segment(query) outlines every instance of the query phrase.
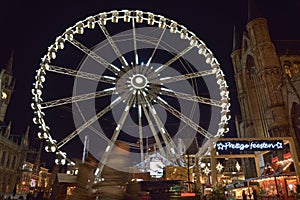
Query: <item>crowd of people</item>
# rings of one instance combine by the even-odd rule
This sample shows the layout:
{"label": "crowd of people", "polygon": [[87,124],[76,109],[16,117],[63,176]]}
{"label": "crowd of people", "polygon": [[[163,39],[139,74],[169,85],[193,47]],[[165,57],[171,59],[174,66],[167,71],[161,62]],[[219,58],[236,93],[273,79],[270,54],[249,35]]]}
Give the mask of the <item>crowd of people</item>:
{"label": "crowd of people", "polygon": [[27,193],[29,194],[22,196],[24,195],[19,195],[18,197],[11,195],[6,196],[2,195],[0,195],[0,200],[46,200],[48,199],[44,197],[44,193],[42,192],[37,192],[35,193]]}

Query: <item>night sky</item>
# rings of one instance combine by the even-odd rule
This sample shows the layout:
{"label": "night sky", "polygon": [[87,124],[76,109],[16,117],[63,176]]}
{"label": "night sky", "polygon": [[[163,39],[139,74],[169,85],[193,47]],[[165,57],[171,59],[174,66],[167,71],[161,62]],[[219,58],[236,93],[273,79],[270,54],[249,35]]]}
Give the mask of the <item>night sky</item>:
{"label": "night sky", "polygon": [[[194,1],[190,0],[180,1],[168,1],[164,0],[156,1],[114,0],[110,1],[92,0],[72,1],[68,0],[36,1],[11,0],[0,2],[0,66],[2,69],[6,65],[12,51],[14,51],[13,69],[16,80],[16,85],[7,117],[5,122],[12,121],[13,127],[12,132],[16,134],[22,134],[25,132],[27,125],[32,126],[30,138],[34,147],[38,145],[36,134],[36,127],[32,122],[33,112],[30,107],[31,97],[31,89],[34,81],[35,71],[38,67],[40,62],[40,58],[46,53],[48,46],[52,44],[57,36],[61,35],[67,28],[84,19],[89,16],[102,12],[121,9],[135,9],[152,12],[172,19],[185,26],[203,40],[212,51],[220,63],[229,85],[230,94],[232,101],[232,118],[230,122],[232,127],[234,123],[234,115],[238,115],[239,109],[237,102],[233,70],[230,55],[232,50],[233,26],[236,26],[240,32],[244,31],[248,16],[248,2],[245,0],[232,0],[224,1],[220,0],[202,1]],[[278,1],[273,1],[261,0],[257,2],[257,8],[268,20],[272,40],[280,40],[284,39],[293,40],[299,40],[300,1],[296,0]],[[235,135],[234,129],[229,132],[230,137]],[[44,158],[49,157],[45,154]]]}

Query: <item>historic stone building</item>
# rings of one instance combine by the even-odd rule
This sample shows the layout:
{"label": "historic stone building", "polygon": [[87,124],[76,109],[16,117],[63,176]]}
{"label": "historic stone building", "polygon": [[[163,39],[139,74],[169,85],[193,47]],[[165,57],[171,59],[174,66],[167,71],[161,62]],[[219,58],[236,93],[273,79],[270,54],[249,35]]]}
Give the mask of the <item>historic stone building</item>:
{"label": "historic stone building", "polygon": [[[47,169],[40,166],[40,156],[41,150],[37,151],[29,148],[29,126],[25,132],[26,133],[16,134],[11,134],[12,127],[12,123],[5,124],[5,119],[15,84],[12,67],[13,53],[6,67],[1,70],[0,75],[0,91],[1,95],[0,104],[0,176],[0,195],[25,195],[31,190],[42,188],[43,189],[49,188],[49,185],[51,173]],[[28,155],[32,155],[33,159],[29,159]]]}
{"label": "historic stone building", "polygon": [[20,169],[26,158],[26,153],[29,147],[28,144],[28,137],[29,131],[27,130],[25,134],[19,135],[11,135],[11,122],[9,122],[7,126],[4,122],[8,106],[10,102],[11,96],[14,89],[14,82],[12,70],[12,57],[11,57],[5,69],[2,69],[0,73],[0,86],[1,90],[0,111],[0,121],[1,125],[0,132],[0,194],[12,193],[15,187],[21,173]]}
{"label": "historic stone building", "polygon": [[[299,132],[300,100],[299,91],[300,93],[300,41],[272,41],[270,34],[267,19],[249,12],[248,22],[245,30],[243,34],[239,34],[235,30],[233,50],[231,56],[234,69],[238,95],[241,111],[241,118],[237,126],[239,137],[255,137],[259,138],[280,137],[285,137],[289,136],[293,137],[298,148],[300,143]],[[246,172],[246,177],[254,177],[255,173],[252,168]],[[245,159],[245,165],[249,164],[250,160]]]}
{"label": "historic stone building", "polygon": [[10,123],[9,125],[4,132],[0,132],[0,193],[12,193],[21,173],[20,168],[22,163],[25,161],[26,157],[26,141],[28,141],[28,134],[25,134],[18,142],[17,138],[11,137],[10,136],[10,125],[11,127]]}

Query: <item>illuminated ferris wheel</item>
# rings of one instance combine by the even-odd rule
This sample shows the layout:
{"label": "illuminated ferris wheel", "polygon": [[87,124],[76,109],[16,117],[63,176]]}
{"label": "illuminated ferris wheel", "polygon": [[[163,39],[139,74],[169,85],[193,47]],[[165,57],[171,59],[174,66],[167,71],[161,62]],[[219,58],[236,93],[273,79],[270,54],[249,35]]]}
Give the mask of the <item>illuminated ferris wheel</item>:
{"label": "illuminated ferris wheel", "polygon": [[108,12],[103,12],[80,21],[66,30],[62,35],[58,36],[53,44],[49,46],[47,53],[43,56],[39,67],[36,72],[34,87],[32,90],[34,115],[33,121],[39,128],[38,138],[45,140],[45,151],[56,153],[56,164],[63,164],[72,161],[65,152],[69,145],[75,151],[78,147],[73,141],[89,137],[89,152],[100,161],[96,173],[97,177],[109,160],[113,149],[117,147],[116,143],[122,143],[126,145],[132,164],[143,161],[151,148],[157,151],[176,165],[183,165],[180,158],[184,152],[180,141],[184,141],[185,146],[189,146],[195,139],[203,146],[210,138],[219,137],[228,131],[229,109],[229,91],[223,73],[217,60],[203,41],[185,27],[174,21],[163,16],[137,10],[116,10]]}

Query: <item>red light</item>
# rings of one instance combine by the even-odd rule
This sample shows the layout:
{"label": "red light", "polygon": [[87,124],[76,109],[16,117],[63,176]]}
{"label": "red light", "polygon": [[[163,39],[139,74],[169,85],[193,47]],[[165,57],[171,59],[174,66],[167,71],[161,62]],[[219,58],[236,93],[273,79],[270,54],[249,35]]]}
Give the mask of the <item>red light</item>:
{"label": "red light", "polygon": [[184,197],[188,197],[195,196],[195,193],[181,193],[181,196]]}

